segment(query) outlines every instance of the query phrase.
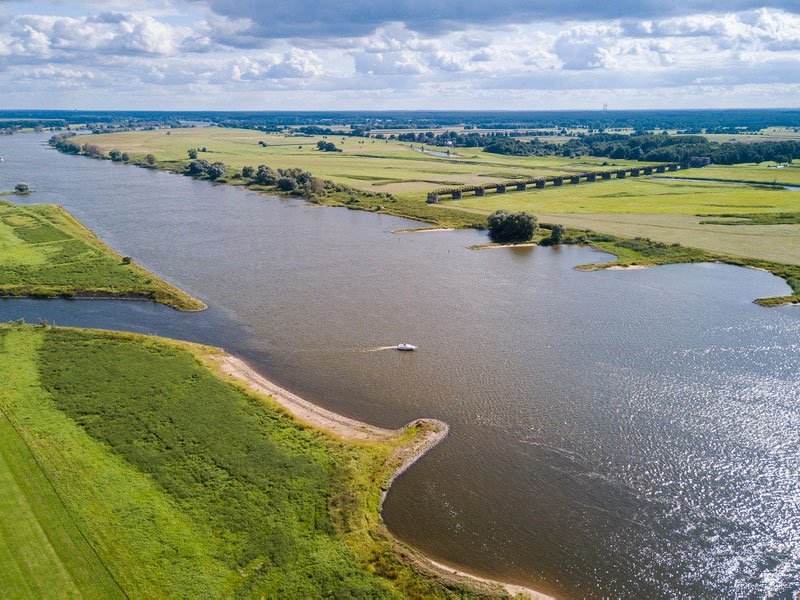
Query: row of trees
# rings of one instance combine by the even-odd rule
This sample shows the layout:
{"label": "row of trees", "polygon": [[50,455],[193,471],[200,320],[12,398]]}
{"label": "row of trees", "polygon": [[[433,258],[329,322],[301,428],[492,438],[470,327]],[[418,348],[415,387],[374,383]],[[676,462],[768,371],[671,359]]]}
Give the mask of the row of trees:
{"label": "row of trees", "polygon": [[598,133],[572,139],[561,145],[543,142],[537,139],[527,141],[511,138],[500,138],[485,147],[484,151],[499,154],[521,156],[543,156],[552,155],[575,156],[586,155],[624,160],[639,160],[651,162],[686,162],[693,157],[708,156],[712,163],[725,165],[771,161],[787,164],[794,159],[800,159],[800,141],[738,142],[712,142],[703,136],[683,135],[633,135]]}
{"label": "row of trees", "polygon": [[[63,132],[55,135],[51,137],[48,143],[61,152],[69,154],[81,154],[95,158],[105,158],[107,157],[116,162],[130,162],[131,158],[127,152],[122,151],[115,149],[110,150],[107,154],[101,147],[95,144],[87,143],[82,145],[73,139],[76,134],[69,132]],[[147,154],[144,159],[145,164],[152,166],[156,163],[156,157],[152,154]]]}

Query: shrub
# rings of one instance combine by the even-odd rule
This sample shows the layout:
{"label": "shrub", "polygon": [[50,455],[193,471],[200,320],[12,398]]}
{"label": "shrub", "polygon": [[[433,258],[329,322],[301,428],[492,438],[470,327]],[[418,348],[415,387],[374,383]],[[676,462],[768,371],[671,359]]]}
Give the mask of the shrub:
{"label": "shrub", "polygon": [[29,192],[29,184],[28,184],[24,182],[20,182],[15,185],[15,191],[18,193],[25,193]]}
{"label": "shrub", "polygon": [[209,167],[207,171],[207,175],[211,180],[215,180],[225,175],[226,169],[225,164],[221,162],[213,162]]}
{"label": "shrub", "polygon": [[152,154],[148,154],[145,158],[146,163],[151,166],[155,164],[156,161],[156,157]]}
{"label": "shrub", "polygon": [[255,169],[251,166],[243,166],[242,169],[242,177],[245,178],[251,178],[253,177],[255,173]]}
{"label": "shrub", "polygon": [[186,165],[185,169],[188,174],[195,176],[201,176],[206,174],[211,166],[209,162],[205,160],[201,159],[197,159],[192,161]]}
{"label": "shrub", "polygon": [[297,186],[297,181],[291,177],[283,176],[278,179],[276,183],[279,190],[287,192],[290,192],[295,190]]}
{"label": "shrub", "polygon": [[260,184],[267,185],[275,185],[279,177],[277,172],[273,169],[269,167],[261,164],[258,168],[256,175],[256,179]]}
{"label": "shrub", "polygon": [[557,224],[552,226],[551,231],[550,240],[551,244],[555,245],[560,244],[564,236],[566,229],[564,225]]}

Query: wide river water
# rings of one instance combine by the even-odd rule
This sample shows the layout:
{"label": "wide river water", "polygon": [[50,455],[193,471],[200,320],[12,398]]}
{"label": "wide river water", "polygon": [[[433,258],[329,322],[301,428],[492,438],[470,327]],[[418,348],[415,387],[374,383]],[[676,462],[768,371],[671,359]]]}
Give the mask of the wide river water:
{"label": "wide river water", "polygon": [[[393,533],[437,559],[475,572],[571,597],[788,596],[800,588],[800,307],[762,308],[752,303],[753,298],[787,293],[788,285],[768,273],[720,265],[682,265],[630,271],[578,272],[573,266],[610,258],[593,250],[570,247],[468,250],[486,237],[474,231],[400,234],[391,231],[416,224],[377,214],[318,207],[105,161],[61,155],[43,145],[47,135],[0,136],[0,191],[26,180],[37,193],[12,201],[60,203],[113,247],[208,303],[208,312],[186,314],[149,302],[0,300],[0,320],[45,318],[60,324],[150,332],[224,347],[285,387],[325,407],[381,426],[396,427],[416,417],[440,417],[452,426],[448,439],[397,481],[386,501],[385,518]],[[378,349],[402,341],[418,345],[416,354]]]}

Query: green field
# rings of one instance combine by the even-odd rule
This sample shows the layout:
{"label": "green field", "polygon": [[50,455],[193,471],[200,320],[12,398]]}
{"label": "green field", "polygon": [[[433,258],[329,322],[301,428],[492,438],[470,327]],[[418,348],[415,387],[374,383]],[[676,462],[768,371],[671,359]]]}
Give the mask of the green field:
{"label": "green field", "polygon": [[[488,194],[484,197],[465,195],[461,201],[444,201],[444,205],[488,213],[497,209],[526,210],[535,214],[542,220],[619,236],[634,237],[639,236],[730,255],[800,265],[800,225],[783,223],[771,225],[727,225],[702,223],[710,219],[701,215],[723,215],[763,213],[800,213],[800,192],[754,186],[704,181],[679,181],[648,177],[560,187],[503,194]],[[705,174],[706,168],[685,171],[685,176]],[[734,178],[741,175],[736,167],[724,170]]]}
{"label": "green field", "polygon": [[677,175],[682,178],[737,181],[770,184],[782,184],[800,186],[800,164],[785,165],[778,169],[774,163],[763,163],[758,165],[752,164],[728,165],[715,165],[698,169],[688,170]]}
{"label": "green field", "polygon": [[266,397],[256,396],[216,376],[203,362],[213,349],[140,335],[26,326],[2,326],[0,336],[0,520],[0,598],[76,597],[199,598],[225,597],[272,598],[362,598],[470,596],[470,592],[426,581],[396,556],[378,516],[381,485],[391,469],[390,457],[417,434],[412,430],[386,442],[343,443],[295,423]]}
{"label": "green field", "polygon": [[183,310],[197,310],[206,307],[203,303],[189,296],[148,271],[134,264],[124,264],[121,256],[113,251],[60,207],[52,205],[37,205],[21,206],[0,200],[0,296],[68,297],[131,297],[152,299]]}
{"label": "green field", "polygon": [[[201,128],[127,132],[76,137],[77,142],[96,144],[107,151],[113,149],[128,152],[133,157],[141,157],[149,153],[154,154],[160,163],[182,165],[188,162],[187,153],[189,148],[206,147],[208,151],[199,153],[198,157],[211,161],[219,161],[238,171],[244,165],[255,166],[265,164],[274,168],[300,167],[314,175],[366,191],[385,192],[400,195],[411,193],[424,199],[424,193],[439,187],[493,182],[516,178],[604,169],[603,162],[624,165],[633,163],[588,157],[577,159],[550,157],[515,157],[484,153],[478,148],[460,148],[452,150],[453,157],[432,156],[412,149],[410,144],[370,138],[328,136],[323,139],[334,143],[342,152],[320,152],[315,147],[321,136],[289,136],[249,130],[210,127]],[[258,141],[266,142],[267,147],[259,146]],[[432,147],[436,152],[446,150]]]}

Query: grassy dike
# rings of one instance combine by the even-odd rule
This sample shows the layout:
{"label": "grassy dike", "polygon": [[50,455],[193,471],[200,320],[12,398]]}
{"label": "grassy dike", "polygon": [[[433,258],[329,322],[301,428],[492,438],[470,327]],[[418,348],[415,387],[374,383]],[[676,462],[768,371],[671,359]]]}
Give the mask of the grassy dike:
{"label": "grassy dike", "polygon": [[131,261],[126,261],[62,208],[55,205],[16,205],[0,199],[0,296],[21,297],[95,297],[151,299],[181,310],[189,311],[206,309],[206,305]]}
{"label": "grassy dike", "polygon": [[505,596],[506,592],[497,586],[464,582],[435,571],[418,554],[394,541],[380,522],[381,496],[398,467],[408,459],[408,450],[427,433],[425,424],[405,428],[382,440],[347,440],[298,423],[272,399],[222,377],[214,366],[223,353],[215,348],[135,334],[21,325],[2,325],[0,333],[0,597],[162,598],[233,597],[435,598]]}

